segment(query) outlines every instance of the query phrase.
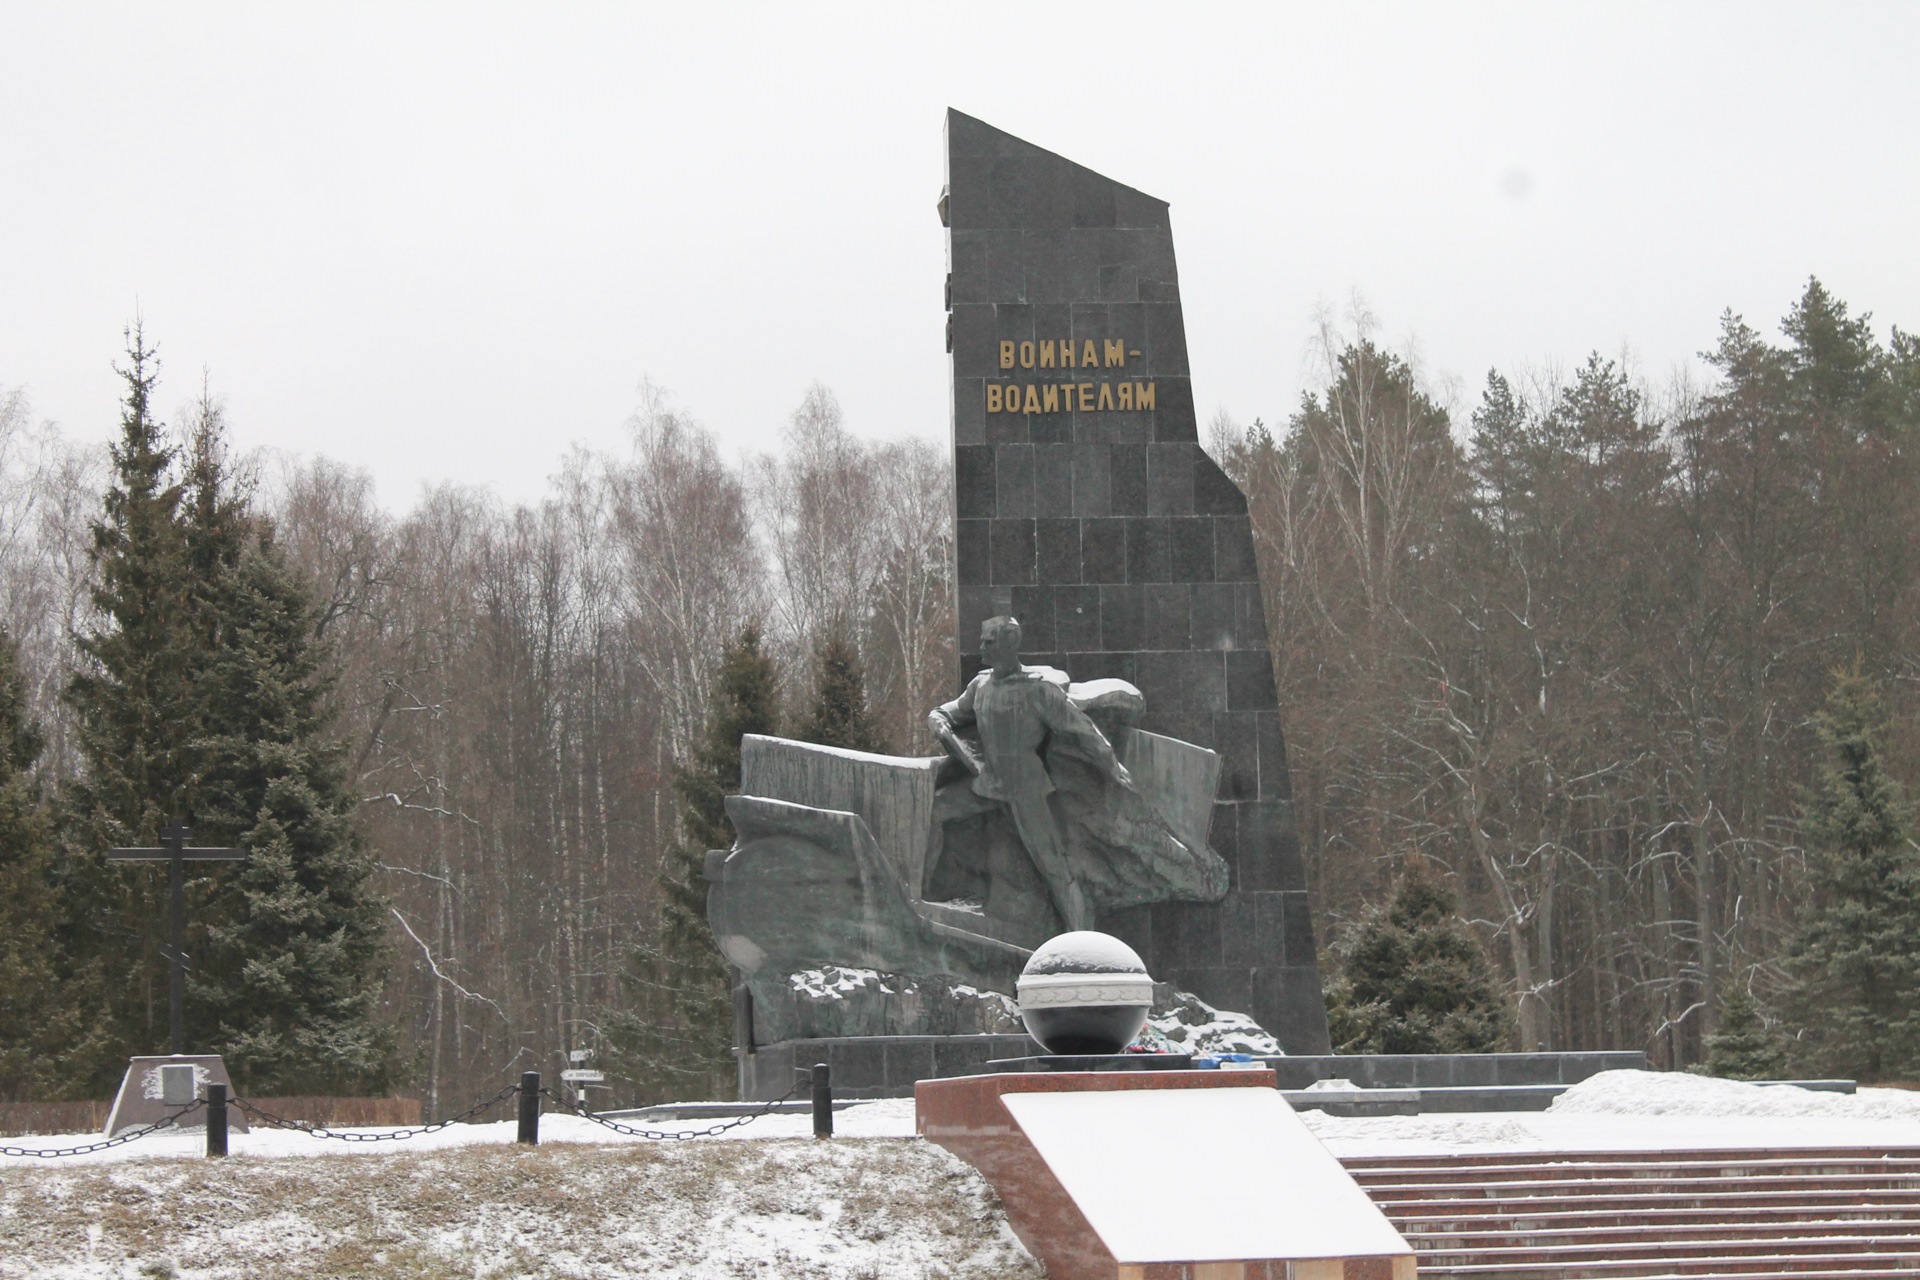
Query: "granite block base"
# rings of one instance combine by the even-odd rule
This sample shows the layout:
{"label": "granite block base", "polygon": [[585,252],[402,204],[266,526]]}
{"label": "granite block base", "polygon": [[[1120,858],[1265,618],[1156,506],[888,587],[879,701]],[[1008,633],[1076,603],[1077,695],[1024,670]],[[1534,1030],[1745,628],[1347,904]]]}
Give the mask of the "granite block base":
{"label": "granite block base", "polygon": [[[741,1099],[754,1103],[784,1097],[816,1062],[830,1065],[835,1099],[858,1100],[911,1097],[917,1081],[1006,1072],[1141,1071],[1184,1069],[1191,1063],[1188,1055],[1127,1054],[1096,1058],[1044,1054],[1030,1036],[984,1035],[876,1036],[789,1040],[759,1046],[755,1053],[738,1055]],[[1360,1090],[1414,1090],[1419,1111],[1542,1110],[1560,1091],[1605,1070],[1647,1070],[1646,1056],[1641,1050],[1555,1053],[1276,1056],[1259,1060],[1290,1095],[1323,1080],[1349,1080]],[[1348,1099],[1338,1092],[1315,1103],[1332,1112]],[[1368,1110],[1388,1103],[1385,1097],[1368,1100],[1356,1114],[1392,1113]],[[1053,1066],[1061,1062],[1101,1064],[1093,1066]]]}
{"label": "granite block base", "polygon": [[755,1052],[738,1054],[740,1097],[747,1101],[768,1101],[786,1096],[816,1062],[830,1066],[834,1098],[860,1100],[911,1097],[918,1080],[972,1075],[991,1060],[1040,1056],[1040,1045],[1023,1034],[868,1036],[786,1040],[757,1046]]}
{"label": "granite block base", "polygon": [[1573,1085],[1606,1070],[1648,1070],[1646,1054],[1638,1050],[1549,1053],[1427,1054],[1364,1054],[1279,1056],[1260,1059],[1264,1065],[1274,1070],[1281,1090],[1303,1090],[1321,1080],[1347,1079],[1360,1088],[1429,1089],[1495,1086]]}
{"label": "granite block base", "polygon": [[1192,1056],[1185,1054],[1118,1054],[1114,1055],[1045,1055],[987,1061],[975,1074],[1053,1072],[1086,1072],[1192,1070]]}

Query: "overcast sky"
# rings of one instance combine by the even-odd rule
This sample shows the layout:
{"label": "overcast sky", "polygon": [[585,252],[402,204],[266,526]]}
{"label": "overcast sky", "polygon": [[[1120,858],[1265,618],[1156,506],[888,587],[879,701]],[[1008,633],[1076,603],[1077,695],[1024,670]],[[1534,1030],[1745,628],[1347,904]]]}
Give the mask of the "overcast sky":
{"label": "overcast sky", "polygon": [[831,386],[860,434],[947,436],[949,391],[943,342],[942,115],[949,104],[1170,202],[1200,412],[1283,420],[1312,376],[1306,353],[1316,311],[1364,294],[1390,342],[1413,340],[1431,377],[1454,381],[1468,410],[1486,372],[1628,350],[1656,382],[1711,344],[1726,307],[1769,331],[1813,273],[1878,327],[1920,327],[1920,5],[1133,5],[897,5],[50,4],[0,0],[0,386],[25,386],[37,412],[79,439],[104,439],[115,426],[120,329],[138,310],[161,350],[168,411],[195,392],[204,366],[242,447],[325,453],[372,472],[388,505],[409,506],[423,484],[451,480],[535,499],[569,443],[615,448],[646,376],[738,450],[768,449],[812,379]]}

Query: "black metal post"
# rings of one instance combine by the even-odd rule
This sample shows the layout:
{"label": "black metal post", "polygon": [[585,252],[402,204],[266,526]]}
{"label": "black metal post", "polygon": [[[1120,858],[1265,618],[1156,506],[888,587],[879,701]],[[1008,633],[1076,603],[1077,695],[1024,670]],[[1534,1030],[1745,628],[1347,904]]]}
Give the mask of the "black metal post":
{"label": "black metal post", "polygon": [[184,868],[183,849],[188,832],[176,819],[166,834],[171,856],[169,860],[170,888],[170,944],[172,950],[169,993],[170,1053],[177,1056],[185,1053],[183,1032],[185,971],[184,944]]}
{"label": "black metal post", "polygon": [[176,1057],[184,1054],[184,1006],[185,976],[189,963],[184,951],[184,861],[239,861],[245,859],[246,853],[241,849],[188,846],[193,833],[178,816],[160,834],[158,846],[125,847],[109,849],[105,855],[108,862],[166,862],[169,870],[168,943],[162,951],[170,963],[169,988],[169,1052]]}
{"label": "black metal post", "polygon": [[535,1071],[523,1072],[520,1080],[517,1141],[522,1144],[537,1145],[539,1120],[541,1111],[540,1090],[541,1073]]}
{"label": "black metal post", "polygon": [[228,1153],[228,1086],[221,1083],[208,1083],[207,1088],[206,1103],[207,1107],[206,1152],[207,1157],[225,1157]]}
{"label": "black metal post", "polygon": [[818,1063],[813,1066],[811,1075],[813,1136],[817,1139],[833,1137],[833,1116],[830,1068],[828,1064]]}

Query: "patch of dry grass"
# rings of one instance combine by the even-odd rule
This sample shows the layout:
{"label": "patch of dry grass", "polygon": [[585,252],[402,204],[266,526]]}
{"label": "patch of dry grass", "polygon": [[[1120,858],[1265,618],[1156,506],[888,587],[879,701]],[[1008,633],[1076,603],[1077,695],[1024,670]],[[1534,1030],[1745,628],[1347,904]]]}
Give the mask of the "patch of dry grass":
{"label": "patch of dry grass", "polygon": [[917,1138],[488,1147],[300,1158],[170,1159],[73,1168],[0,1170],[0,1277],[160,1277],[169,1280],[225,1280],[242,1277],[421,1280],[658,1276],[819,1278],[924,1277],[928,1280],[1039,1280],[1043,1273],[1012,1236],[991,1191],[972,1169]]}

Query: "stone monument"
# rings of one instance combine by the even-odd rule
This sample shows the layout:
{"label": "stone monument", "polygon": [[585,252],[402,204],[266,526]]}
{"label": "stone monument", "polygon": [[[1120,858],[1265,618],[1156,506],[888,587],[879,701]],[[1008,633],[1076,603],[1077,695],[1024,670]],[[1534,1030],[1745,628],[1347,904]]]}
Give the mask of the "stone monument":
{"label": "stone monument", "polygon": [[858,1036],[1020,1035],[1014,981],[1036,948],[1096,914],[1170,900],[1212,901],[1227,891],[1228,868],[1205,838],[1220,762],[1213,751],[1136,728],[1145,704],[1137,688],[1115,679],[1074,684],[1061,670],[1021,663],[1019,621],[1000,616],[983,623],[982,645],[994,664],[929,718],[948,754],[930,758],[884,756],[754,735],[742,740],[742,791],[725,802],[738,836],[733,849],[708,854],[709,916],[717,944],[738,973],[736,1043],[754,1053],[760,1044]]}
{"label": "stone monument", "polygon": [[1011,993],[1033,951],[1061,933],[1098,929],[1118,935],[1164,980],[1157,1002],[1249,1014],[1290,1053],[1325,1053],[1328,1039],[1245,497],[1199,448],[1166,205],[954,111],[948,116],[949,340],[953,367],[961,691],[928,718],[943,756],[885,757],[751,735],[742,742],[742,793],[727,800],[736,846],[708,853],[709,923],[736,975],[735,1012],[743,1097],[780,1097],[793,1068],[825,1057],[859,1097],[897,1094],[916,1080],[1033,1053]]}
{"label": "stone monument", "polygon": [[1145,695],[1139,729],[1216,751],[1220,772],[1204,831],[1230,872],[1226,895],[1096,908],[1093,925],[1127,940],[1157,976],[1221,1008],[1247,1011],[1293,1054],[1327,1053],[1325,1015],[1252,537],[1244,496],[1200,448],[1167,204],[953,110],[946,125],[948,186],[939,206],[949,235],[948,342],[952,363],[957,522],[958,636],[963,681],[981,666],[980,624],[1001,614],[1019,618],[1030,663],[1067,669],[1077,681],[1124,680]]}

